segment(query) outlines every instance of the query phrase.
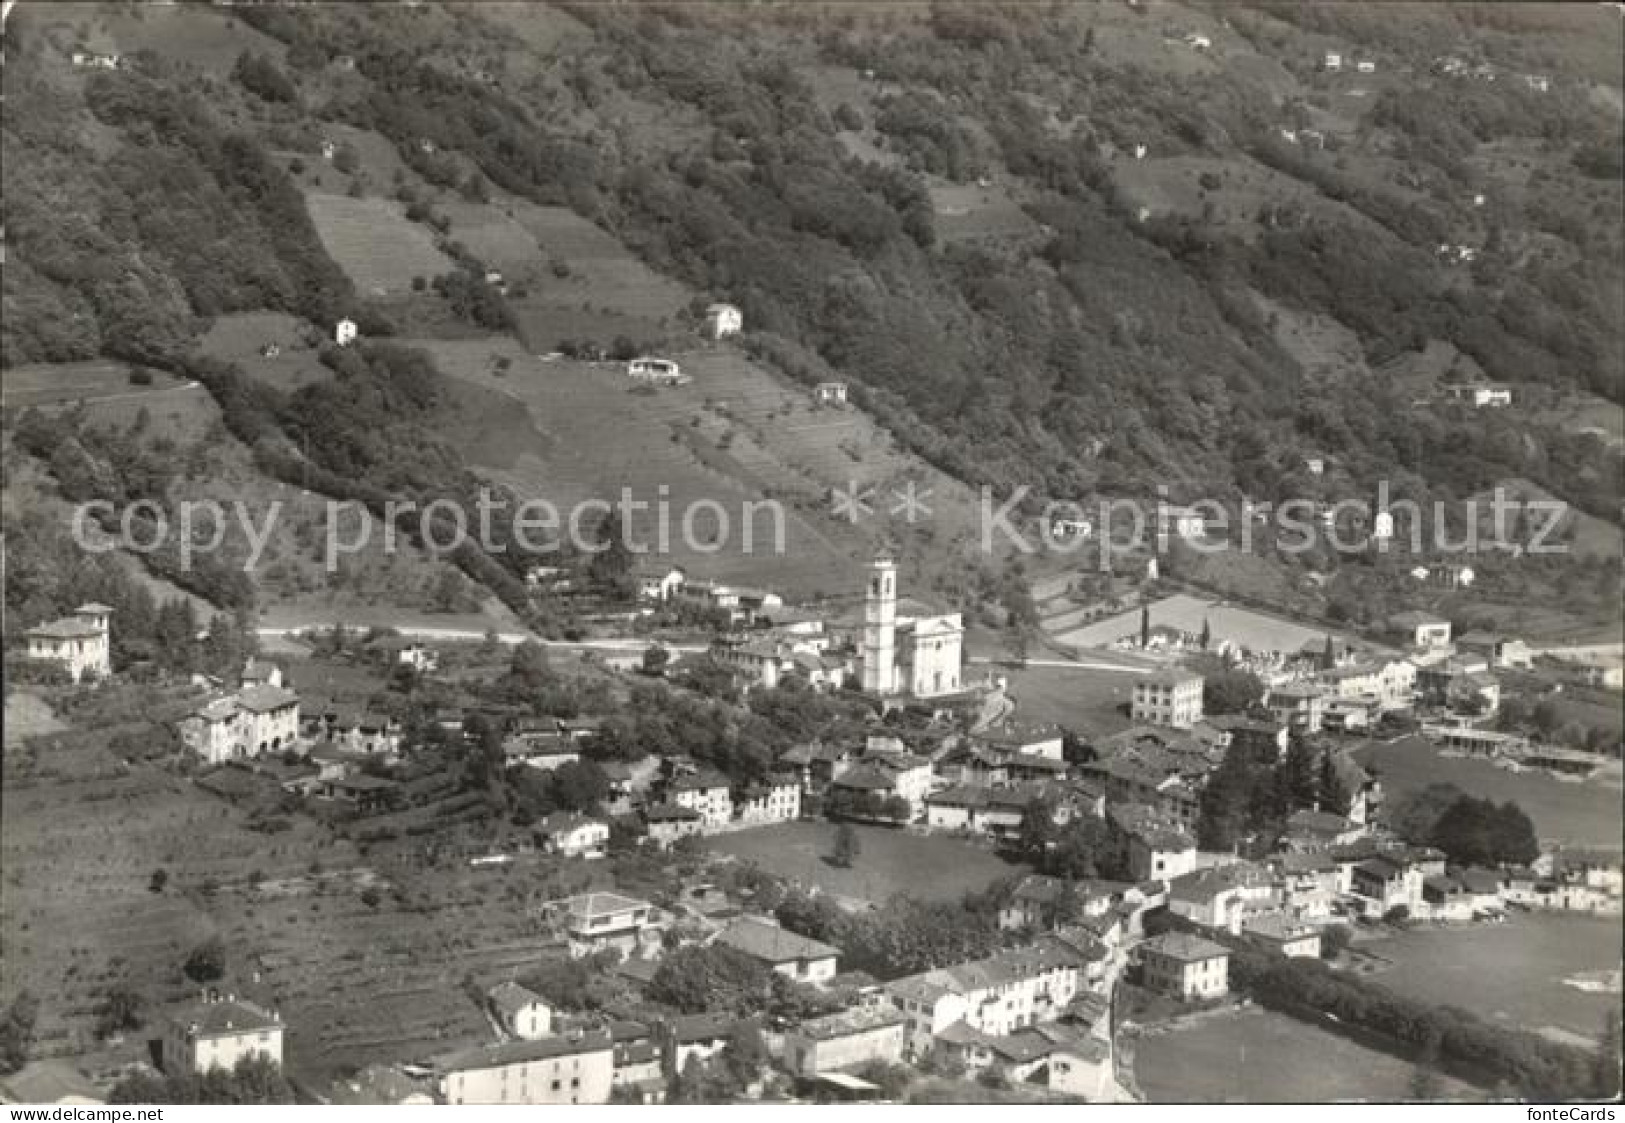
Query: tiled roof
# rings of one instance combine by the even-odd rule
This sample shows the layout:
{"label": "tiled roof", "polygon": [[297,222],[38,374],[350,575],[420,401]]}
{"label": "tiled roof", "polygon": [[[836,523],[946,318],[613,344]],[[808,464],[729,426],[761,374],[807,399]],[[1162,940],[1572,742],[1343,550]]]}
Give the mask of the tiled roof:
{"label": "tiled roof", "polygon": [[1211,941],[1183,932],[1169,932],[1143,943],[1142,949],[1184,962],[1193,962],[1229,956],[1229,949]]}
{"label": "tiled roof", "polygon": [[462,1050],[430,1059],[429,1067],[441,1072],[462,1071],[501,1067],[545,1059],[612,1050],[612,1040],[609,1033],[600,1031],[572,1036],[559,1036],[530,1040],[517,1040]]}
{"label": "tiled roof", "polygon": [[839,956],[839,948],[800,935],[759,919],[744,917],[733,922],[717,938],[717,942],[736,949],[757,959],[774,965],[801,960],[815,960]]}
{"label": "tiled roof", "polygon": [[169,1016],[176,1023],[201,1036],[218,1036],[230,1034],[244,1034],[281,1027],[281,1023],[272,1013],[252,1003],[240,1000],[223,1000],[198,1002],[173,1010]]}
{"label": "tiled roof", "polygon": [[546,1005],[540,996],[512,980],[497,985],[488,992],[488,997],[493,1007],[505,1016],[512,1017],[531,1005]]}

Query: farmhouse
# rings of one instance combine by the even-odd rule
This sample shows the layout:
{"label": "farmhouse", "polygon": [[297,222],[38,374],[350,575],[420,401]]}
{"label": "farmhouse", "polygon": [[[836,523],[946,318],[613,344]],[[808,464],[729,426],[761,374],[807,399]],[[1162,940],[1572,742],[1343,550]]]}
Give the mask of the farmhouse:
{"label": "farmhouse", "polygon": [[902,1061],[906,1042],[907,1018],[899,1009],[887,1007],[860,1007],[805,1021],[786,1034],[784,1052],[785,1066],[796,1076],[813,1076],[832,1071],[845,1071],[875,1063],[896,1064]]}
{"label": "farmhouse", "polygon": [[829,404],[846,404],[848,400],[848,387],[845,381],[825,381],[817,384],[815,388],[815,397],[820,403]]}
{"label": "farmhouse", "polygon": [[359,330],[356,321],[346,318],[338,321],[334,329],[334,338],[337,345],[342,347],[347,346],[356,341],[359,335]]}
{"label": "farmhouse", "polygon": [[165,1071],[174,1074],[204,1073],[213,1068],[231,1069],[245,1057],[262,1056],[278,1067],[282,1064],[283,1024],[277,1014],[234,996],[209,996],[172,1012],[165,1019],[160,1032],[160,1060]]}
{"label": "farmhouse", "polygon": [[654,384],[677,385],[687,381],[678,363],[667,359],[652,357],[640,357],[629,361],[627,368],[627,375],[636,381]]}
{"label": "farmhouse", "polygon": [[1239,934],[1244,916],[1272,898],[1271,880],[1265,871],[1247,862],[1236,863],[1193,871],[1169,880],[1168,909],[1202,927]]}
{"label": "farmhouse", "polygon": [[1251,941],[1286,958],[1318,958],[1321,946],[1320,932],[1315,926],[1288,919],[1277,912],[1249,918],[1243,922],[1243,933]]}
{"label": "farmhouse", "polygon": [[71,54],[72,65],[79,68],[118,70],[122,64],[122,57],[115,53],[104,53],[76,51]]}
{"label": "farmhouse", "polygon": [[216,698],[204,703],[179,722],[179,734],[184,744],[207,763],[215,764],[292,747],[299,741],[299,697],[290,690],[273,686],[249,686],[235,694]]}
{"label": "farmhouse", "polygon": [[555,812],[542,820],[537,832],[549,852],[564,856],[594,859],[604,857],[610,829],[606,822],[575,812]]}
{"label": "farmhouse", "polygon": [[1137,952],[1147,988],[1184,1000],[1218,998],[1228,993],[1228,972],[1229,950],[1212,942],[1184,932],[1169,932],[1140,944]]}
{"label": "farmhouse", "polygon": [[1190,872],[1195,868],[1196,848],[1194,839],[1175,824],[1145,805],[1121,804],[1109,809],[1107,821],[1123,855],[1131,877],[1137,881],[1157,880],[1166,881]]}
{"label": "farmhouse", "polygon": [[540,996],[515,982],[508,981],[491,988],[487,993],[487,1000],[495,1017],[505,1032],[515,1038],[523,1040],[535,1040],[549,1036],[552,1024],[552,1010]]}
{"label": "farmhouse", "polygon": [[1186,540],[1202,539],[1206,533],[1206,518],[1196,507],[1159,505],[1158,516],[1158,539],[1164,541],[1171,537]]}
{"label": "farmhouse", "polygon": [[839,949],[783,929],[773,922],[753,917],[741,917],[733,922],[717,936],[717,942],[744,953],[766,965],[779,974],[798,982],[817,984],[827,983],[836,976]]}
{"label": "farmhouse", "polygon": [[104,678],[111,673],[109,624],[112,608],[96,603],[80,605],[70,616],[29,629],[25,634],[28,658],[55,663],[63,667],[75,683],[90,678]]}
{"label": "farmhouse", "polygon": [[1201,675],[1174,670],[1166,670],[1149,675],[1135,681],[1131,706],[1131,717],[1136,722],[1186,729],[1202,720],[1204,679]]}
{"label": "farmhouse", "polygon": [[1491,667],[1506,669],[1530,669],[1533,665],[1533,652],[1524,641],[1481,631],[1471,631],[1462,635],[1455,643],[1458,650],[1484,657]]}
{"label": "farmhouse", "polygon": [[713,303],[706,308],[704,335],[712,339],[721,339],[727,336],[739,334],[743,328],[743,316],[740,308],[728,303]]}
{"label": "farmhouse", "polygon": [[446,1104],[606,1104],[613,1086],[613,1042],[609,1031],[596,1031],[483,1046],[431,1059],[428,1066],[436,1073],[439,1098]]}

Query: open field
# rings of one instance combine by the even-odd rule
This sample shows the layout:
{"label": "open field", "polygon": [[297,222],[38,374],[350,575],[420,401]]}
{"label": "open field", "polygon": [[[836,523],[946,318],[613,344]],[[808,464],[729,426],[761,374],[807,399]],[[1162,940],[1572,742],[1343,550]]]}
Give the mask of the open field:
{"label": "open field", "polygon": [[[1120,731],[1130,725],[1127,709],[1135,681],[1141,676],[1132,670],[1115,671],[1042,666],[1015,668],[989,667],[991,673],[1009,678],[1008,692],[1017,704],[1015,719],[1024,722],[1052,722],[1086,737],[1104,737]],[[1031,654],[1034,659],[1043,657],[1044,653],[1039,649]]]}
{"label": "open field", "polygon": [[[1166,625],[1194,635],[1200,633],[1206,620],[1215,641],[1229,640],[1254,651],[1297,651],[1306,644],[1325,641],[1326,631],[1274,617],[1252,610],[1187,594],[1176,594],[1149,605],[1151,626]],[[1108,646],[1120,639],[1138,634],[1142,613],[1137,609],[1054,637],[1057,641],[1079,648]]]}
{"label": "open field", "polygon": [[68,43],[81,43],[90,51],[130,54],[148,50],[167,61],[219,74],[229,73],[243,51],[257,52],[280,62],[286,50],[283,44],[225,13],[210,8],[191,5],[134,5],[126,7],[77,2],[20,5],[25,22],[39,21],[35,26],[53,26],[68,34]]}
{"label": "open field", "polygon": [[[1188,1026],[1140,1037],[1135,1043],[1135,1075],[1140,1088],[1151,1103],[1306,1103],[1366,1100],[1395,1100],[1407,1098],[1414,1065],[1343,1037],[1279,1014],[1255,1009],[1206,1017]],[[1457,1081],[1441,1077],[1441,1098],[1479,1100],[1484,1093]]]}
{"label": "open field", "polygon": [[1473,796],[1517,803],[1531,818],[1541,840],[1609,850],[1620,850],[1622,823],[1621,791],[1618,769],[1583,782],[1564,780],[1539,772],[1513,773],[1482,760],[1442,756],[1427,742],[1416,736],[1385,744],[1372,742],[1355,750],[1354,755],[1362,765],[1378,770],[1390,804],[1433,783],[1450,782]]}
{"label": "open field", "polygon": [[409,291],[414,277],[430,278],[454,270],[454,263],[436,247],[430,229],[406,219],[403,206],[391,200],[307,192],[306,197],[309,213],[326,250],[351,278],[363,295],[381,295]]}
{"label": "open field", "polygon": [[513,219],[531,236],[542,254],[568,262],[571,275],[546,285],[541,302],[556,307],[580,307],[585,304],[658,323],[675,315],[694,296],[684,286],[649,269],[610,234],[565,207],[540,206],[517,201],[512,206]]}
{"label": "open field", "polygon": [[994,880],[1021,872],[1022,867],[1006,862],[988,850],[946,836],[914,834],[880,827],[856,826],[861,852],[852,869],[839,869],[824,860],[832,852],[836,825],[823,822],[795,822],[712,836],[706,841],[711,849],[757,865],[770,873],[841,896],[879,903],[898,893],[929,900],[957,900],[967,891],[978,890]]}
{"label": "open field", "polygon": [[[691,385],[636,393],[621,365],[538,360],[505,339],[477,342],[417,341],[434,355],[443,372],[469,384],[467,417],[449,432],[490,476],[514,487],[522,496],[546,498],[564,511],[588,499],[616,499],[626,490],[650,508],[633,519],[636,540],[658,547],[658,502],[668,502],[670,557],[698,574],[770,584],[777,589],[807,594],[856,588],[858,567],[847,547],[830,537],[842,531],[822,521],[823,488],[748,441],[747,420],[796,396],[730,355],[675,355],[695,377]],[[533,424],[528,438],[511,416],[495,427],[497,442],[476,419],[491,414],[491,395],[526,406]],[[738,411],[732,440],[721,438],[728,425],[705,406],[710,395],[728,394],[729,411]],[[776,554],[770,496],[782,502],[785,552]],[[719,541],[709,535],[719,526],[712,503],[727,511],[728,533]],[[783,442],[813,456],[822,444],[804,437]],[[751,549],[745,549],[746,503],[753,503]],[[695,511],[693,541],[684,541],[683,515]],[[505,374],[495,370],[494,354],[511,360]],[[746,391],[763,398],[759,406],[738,396]]]}
{"label": "open field", "polygon": [[1564,982],[1581,974],[1620,969],[1624,931],[1621,918],[1513,913],[1505,924],[1464,927],[1419,927],[1359,943],[1361,949],[1393,964],[1372,977],[1389,988],[1433,1002],[1458,1006],[1497,1022],[1510,1022],[1535,1031],[1551,1029],[1596,1040],[1608,1011],[1619,1008],[1620,994],[1587,992]]}
{"label": "open field", "polygon": [[31,737],[57,732],[67,727],[55,717],[48,703],[36,694],[20,689],[6,694],[4,705],[3,736],[5,747],[19,744]]}
{"label": "open field", "polygon": [[[320,363],[316,350],[307,344],[307,340],[318,336],[318,329],[289,314],[274,312],[253,312],[218,316],[198,344],[199,351],[213,358],[238,364],[249,376],[285,391],[331,377],[331,372]],[[268,344],[275,344],[281,352],[274,357],[264,357],[260,350]]]}
{"label": "open field", "polygon": [[112,360],[88,360],[56,364],[31,364],[7,368],[0,390],[0,404],[7,410],[42,406],[71,405],[76,402],[107,398],[131,399],[158,394],[184,386],[185,382],[154,370],[151,386],[136,386],[130,380],[130,365]]}
{"label": "open field", "polygon": [[1006,242],[1012,239],[1032,237],[1038,235],[1038,225],[1022,210],[1020,201],[1006,189],[995,185],[944,185],[931,186],[930,194],[936,218],[936,228],[940,237],[947,242],[977,241],[984,239]]}

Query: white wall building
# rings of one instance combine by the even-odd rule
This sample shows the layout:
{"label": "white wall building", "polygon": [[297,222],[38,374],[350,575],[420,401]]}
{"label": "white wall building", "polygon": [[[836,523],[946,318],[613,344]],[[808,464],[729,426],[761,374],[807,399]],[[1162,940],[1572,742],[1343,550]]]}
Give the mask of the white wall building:
{"label": "white wall building", "polygon": [[110,650],[110,618],[112,611],[107,605],[88,603],[78,607],[70,616],[29,629],[25,634],[28,658],[61,664],[75,683],[90,678],[104,678],[111,673]]}

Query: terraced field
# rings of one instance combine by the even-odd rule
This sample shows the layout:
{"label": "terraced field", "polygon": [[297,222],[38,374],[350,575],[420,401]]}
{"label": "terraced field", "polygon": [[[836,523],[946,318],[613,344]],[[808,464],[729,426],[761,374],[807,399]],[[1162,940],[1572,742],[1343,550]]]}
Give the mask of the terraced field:
{"label": "terraced field", "polygon": [[395,201],[377,198],[355,198],[312,191],[305,195],[313,223],[329,255],[343,268],[363,295],[382,295],[409,291],[414,276],[429,278],[451,271],[454,267],[450,259],[436,247],[430,229],[406,219],[403,207]]}

